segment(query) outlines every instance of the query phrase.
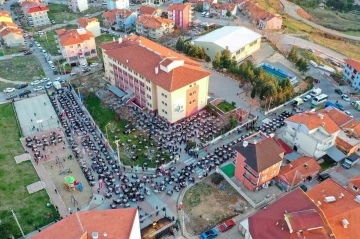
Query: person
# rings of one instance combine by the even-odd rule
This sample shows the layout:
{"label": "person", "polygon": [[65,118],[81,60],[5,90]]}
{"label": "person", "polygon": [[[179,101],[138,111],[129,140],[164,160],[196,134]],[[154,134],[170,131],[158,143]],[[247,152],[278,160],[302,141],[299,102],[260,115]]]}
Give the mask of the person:
{"label": "person", "polygon": [[58,192],[56,188],[55,191],[56,195]]}

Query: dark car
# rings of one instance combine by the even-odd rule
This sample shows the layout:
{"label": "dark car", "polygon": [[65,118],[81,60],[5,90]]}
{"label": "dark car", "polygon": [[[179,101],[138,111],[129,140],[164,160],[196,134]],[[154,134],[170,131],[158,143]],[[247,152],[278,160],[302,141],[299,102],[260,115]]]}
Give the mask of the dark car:
{"label": "dark car", "polygon": [[18,89],[22,89],[27,87],[29,85],[27,84],[20,84],[15,88]]}
{"label": "dark car", "polygon": [[19,95],[20,98],[26,96],[30,94],[32,92],[29,90],[26,90],[22,91]]}
{"label": "dark car", "polygon": [[18,96],[15,94],[11,94],[7,96],[6,99],[6,100],[10,100],[15,98]]}
{"label": "dark car", "polygon": [[31,55],[32,53],[32,51],[28,51],[24,52],[24,55]]}
{"label": "dark car", "polygon": [[308,190],[306,185],[300,185],[300,187],[304,192],[308,192],[306,191]]}
{"label": "dark car", "polygon": [[319,181],[323,181],[329,178],[331,178],[330,174],[326,173],[322,173],[324,174],[320,174],[318,178]]}
{"label": "dark car", "polygon": [[339,109],[342,111],[346,110],[345,109],[343,105],[339,103],[335,103],[335,104],[338,108]]}
{"label": "dark car", "polygon": [[343,94],[342,90],[338,89],[335,89],[335,93],[340,94],[338,95],[342,95]]}

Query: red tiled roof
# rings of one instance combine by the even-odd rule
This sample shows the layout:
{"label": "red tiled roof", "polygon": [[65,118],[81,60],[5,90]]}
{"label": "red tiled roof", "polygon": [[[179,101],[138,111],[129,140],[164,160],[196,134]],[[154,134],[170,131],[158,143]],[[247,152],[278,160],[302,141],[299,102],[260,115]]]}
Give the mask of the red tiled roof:
{"label": "red tiled roof", "polygon": [[[101,45],[104,53],[120,62],[141,75],[150,80],[162,88],[170,92],[174,91],[190,84],[205,77],[210,76],[211,73],[201,68],[199,64],[182,55],[151,41],[144,37],[133,35],[127,38],[123,38],[121,43],[119,45],[118,41],[106,43]],[[181,61],[183,60],[184,64],[173,69],[168,73],[160,69],[158,70],[158,74],[155,73],[155,67],[159,67],[161,61],[166,58],[170,58],[174,57]]]}
{"label": "red tiled roof", "polygon": [[318,212],[314,209],[308,209],[310,210],[305,210],[301,211],[286,213],[285,216],[285,220],[290,230],[290,232],[294,232],[318,228],[322,228],[324,226],[324,222],[323,219]]}
{"label": "red tiled roof", "polygon": [[283,176],[287,181],[290,187],[291,186],[296,185],[298,184],[309,176],[313,176],[319,172],[321,168],[317,161],[313,158],[311,157],[303,156],[281,168],[278,176]]}
{"label": "red tiled roof", "polygon": [[215,3],[210,6],[216,9],[223,10],[227,10],[231,12],[235,10],[237,6],[234,4],[219,4]]}
{"label": "red tiled roof", "polygon": [[[48,227],[41,232],[32,237],[34,239],[76,239],[83,238],[92,239],[92,232],[98,232],[99,239],[111,238],[118,239],[129,239],[133,226],[139,226],[134,224],[135,218],[137,215],[137,209],[133,208],[129,208],[127,209],[97,210],[80,212],[71,215]],[[107,236],[102,235],[106,232]],[[83,235],[87,235],[84,238]],[[79,221],[77,218],[78,215]],[[81,226],[79,223],[80,220]]]}
{"label": "red tiled roof", "polygon": [[345,62],[357,71],[360,72],[360,61],[358,61],[354,59],[344,59]]}
{"label": "red tiled roof", "polygon": [[288,121],[296,123],[305,125],[309,130],[312,130],[321,127],[323,127],[325,131],[326,131],[331,134],[332,134],[340,130],[338,126],[327,114],[323,114],[319,115],[318,113],[312,112],[306,112],[302,113],[296,114],[286,119],[286,121]]}
{"label": "red tiled roof", "polygon": [[10,12],[6,11],[0,11],[0,16],[11,16]]}
{"label": "red tiled roof", "polygon": [[77,21],[77,22],[81,27],[86,28],[89,23],[94,22],[98,22],[98,19],[96,18],[89,18],[81,17],[83,18],[79,18]]}
{"label": "red tiled roof", "polygon": [[319,111],[317,112],[326,114],[340,127],[341,127],[346,123],[347,123],[353,119],[342,111],[339,110],[333,107],[326,107],[328,108]]}
{"label": "red tiled roof", "polygon": [[[336,238],[345,239],[355,239],[360,238],[360,203],[355,201],[355,195],[354,195],[342,186],[338,184],[331,179],[327,179],[313,188],[306,193],[315,203],[321,202],[320,208],[324,214],[328,221]],[[335,198],[335,201],[331,202],[326,202],[324,197],[331,197],[331,196]],[[349,223],[345,229],[343,225],[341,220],[346,219]]]}
{"label": "red tiled roof", "polygon": [[360,189],[360,175],[356,175],[358,176],[355,176],[349,179],[348,181],[350,182],[355,186]]}
{"label": "red tiled roof", "polygon": [[191,9],[192,4],[190,3],[176,3],[172,4],[169,6],[167,11],[174,11],[172,10],[179,11],[184,11],[186,9]]}
{"label": "red tiled roof", "polygon": [[144,15],[139,16],[136,20],[136,22],[142,23],[145,27],[153,29],[157,29],[161,28],[164,24],[168,24],[169,25],[173,24],[173,21],[168,19],[163,18],[156,16],[144,14]]}
{"label": "red tiled roof", "polygon": [[[301,238],[318,239],[334,239],[330,236],[331,230],[322,212],[306,194],[299,188],[295,190],[276,201],[262,210],[249,217],[249,229],[252,239],[297,239]],[[314,230],[303,230],[298,235],[296,232],[290,233],[288,225],[285,219],[285,214],[291,215],[290,213],[297,213],[297,220],[291,222],[298,223],[306,227],[313,225],[322,226],[322,229]],[[309,211],[308,210],[312,211],[311,217],[306,217],[309,215],[304,215],[299,212]],[[319,217],[315,215],[315,210]],[[322,218],[322,224],[319,219]],[[290,224],[298,226],[298,224]]]}
{"label": "red tiled roof", "polygon": [[293,149],[288,145],[280,138],[279,138],[277,139],[276,139],[279,144],[284,150],[285,154],[284,152],[285,156],[287,154],[289,154],[293,152]]}
{"label": "red tiled roof", "polygon": [[21,7],[25,13],[32,13],[44,11],[49,11],[48,7],[44,4],[36,1],[25,1],[21,3]]}
{"label": "red tiled roof", "polygon": [[124,18],[125,19],[127,18],[132,14],[135,12],[125,9],[112,9],[114,10],[110,10],[103,13],[102,16],[103,18],[107,19],[108,23],[112,24],[111,25],[115,23],[116,19],[116,15],[120,15],[120,18]]}
{"label": "red tiled roof", "polygon": [[65,46],[67,46],[75,44],[83,43],[83,42],[91,39],[95,39],[94,35],[91,32],[84,29],[74,29],[70,30],[61,29],[54,31],[58,34],[60,42],[60,45]]}
{"label": "red tiled roof", "polygon": [[152,15],[159,11],[162,11],[158,8],[154,8],[149,6],[143,5],[139,8],[139,13],[141,14],[145,14]]}
{"label": "red tiled roof", "polygon": [[12,22],[0,22],[0,29],[4,28],[2,27],[14,28],[18,28],[18,25]]}
{"label": "red tiled roof", "polygon": [[23,31],[21,29],[13,28],[6,28],[0,32],[0,37],[3,37],[11,33],[18,35],[24,36],[23,35]]}

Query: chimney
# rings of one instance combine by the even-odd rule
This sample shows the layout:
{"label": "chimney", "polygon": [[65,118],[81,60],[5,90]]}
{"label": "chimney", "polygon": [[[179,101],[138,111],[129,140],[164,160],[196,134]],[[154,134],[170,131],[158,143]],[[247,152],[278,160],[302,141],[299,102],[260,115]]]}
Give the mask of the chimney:
{"label": "chimney", "polygon": [[130,62],[128,61],[130,60],[126,59],[126,63]]}
{"label": "chimney", "polygon": [[158,74],[159,70],[159,68],[157,67],[155,67],[155,74]]}
{"label": "chimney", "polygon": [[324,116],[323,115],[319,113],[318,116],[320,119],[323,119]]}
{"label": "chimney", "polygon": [[346,220],[348,219],[343,219],[342,222],[344,228],[347,228],[349,224],[350,223]]}
{"label": "chimney", "polygon": [[248,142],[244,140],[243,143],[243,147],[247,147],[248,146]]}
{"label": "chimney", "polygon": [[98,239],[99,237],[99,236],[98,232],[92,232],[92,239]]}
{"label": "chimney", "polygon": [[322,127],[324,128],[326,124],[324,123],[326,122],[322,122]]}
{"label": "chimney", "polygon": [[304,167],[307,168],[308,166],[307,162],[306,164],[305,162]]}
{"label": "chimney", "polygon": [[344,195],[342,192],[339,197],[339,199],[341,199],[345,196]]}
{"label": "chimney", "polygon": [[323,204],[319,201],[317,201],[317,205],[320,206]]}
{"label": "chimney", "polygon": [[121,36],[118,40],[118,43],[121,44],[122,42],[122,40]]}
{"label": "chimney", "polygon": [[291,164],[289,164],[290,168],[293,168],[293,165]]}

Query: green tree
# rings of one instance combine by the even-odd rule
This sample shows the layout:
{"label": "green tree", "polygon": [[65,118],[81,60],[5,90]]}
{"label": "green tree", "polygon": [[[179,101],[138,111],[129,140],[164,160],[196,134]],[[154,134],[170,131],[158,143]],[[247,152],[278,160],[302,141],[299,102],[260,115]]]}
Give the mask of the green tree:
{"label": "green tree", "polygon": [[212,64],[213,68],[218,69],[222,68],[221,67],[221,62],[220,55],[218,52],[215,56],[214,61],[213,59]]}
{"label": "green tree", "polygon": [[256,88],[253,88],[251,92],[251,98],[254,99],[256,95]]}
{"label": "green tree", "polygon": [[182,38],[183,37],[179,37],[176,43],[176,46],[175,47],[177,51],[181,51],[182,52],[184,48],[184,44],[185,44]]}
{"label": "green tree", "polygon": [[298,57],[297,50],[295,47],[292,47],[288,55],[288,58],[291,62],[296,63],[298,61]]}
{"label": "green tree", "polygon": [[232,13],[228,10],[227,9],[226,15],[227,17],[231,17],[232,15]]}
{"label": "green tree", "polygon": [[231,65],[231,58],[230,51],[226,49],[227,50],[223,50],[221,53],[220,59],[221,63],[221,68],[229,69]]}
{"label": "green tree", "polygon": [[309,66],[307,62],[302,58],[300,58],[296,63],[296,65],[301,73],[303,73],[303,74],[309,70]]}
{"label": "green tree", "polygon": [[188,55],[189,52],[192,46],[191,45],[189,42],[186,42],[184,45],[183,49],[183,53],[187,55]]}
{"label": "green tree", "polygon": [[205,60],[205,61],[209,63],[210,61],[211,63],[211,60],[210,55],[209,57],[206,53]]}

